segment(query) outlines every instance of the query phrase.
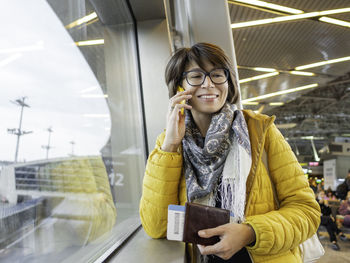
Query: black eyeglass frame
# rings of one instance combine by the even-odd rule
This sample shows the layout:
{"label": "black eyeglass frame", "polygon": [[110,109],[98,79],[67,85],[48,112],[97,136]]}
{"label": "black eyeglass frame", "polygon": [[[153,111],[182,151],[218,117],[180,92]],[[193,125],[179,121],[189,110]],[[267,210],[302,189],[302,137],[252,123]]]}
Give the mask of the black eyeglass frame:
{"label": "black eyeglass frame", "polygon": [[[210,80],[215,84],[219,85],[224,83],[228,81],[229,75],[229,70],[228,70],[225,68],[216,68],[208,72],[201,70],[196,69],[184,72],[183,73],[183,78],[185,78],[187,83],[191,86],[198,86],[202,85],[205,81],[206,77],[209,76]],[[200,72],[204,74],[204,76],[203,80],[201,84],[194,85],[190,84],[187,78],[187,74],[191,72]],[[219,83],[212,80],[211,75],[210,77],[211,72],[215,71],[216,70],[224,70],[226,79],[225,81]]]}

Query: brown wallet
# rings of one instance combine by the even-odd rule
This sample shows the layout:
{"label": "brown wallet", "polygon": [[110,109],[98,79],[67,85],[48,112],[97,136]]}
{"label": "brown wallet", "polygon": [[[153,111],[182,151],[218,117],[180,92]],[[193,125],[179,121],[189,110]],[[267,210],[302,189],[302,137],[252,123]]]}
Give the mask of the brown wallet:
{"label": "brown wallet", "polygon": [[198,236],[198,231],[204,229],[213,228],[230,222],[230,214],[229,210],[222,209],[199,204],[191,203],[186,202],[186,207],[184,227],[183,241],[185,242],[204,245],[212,245],[220,241],[218,236],[207,238],[202,238]]}

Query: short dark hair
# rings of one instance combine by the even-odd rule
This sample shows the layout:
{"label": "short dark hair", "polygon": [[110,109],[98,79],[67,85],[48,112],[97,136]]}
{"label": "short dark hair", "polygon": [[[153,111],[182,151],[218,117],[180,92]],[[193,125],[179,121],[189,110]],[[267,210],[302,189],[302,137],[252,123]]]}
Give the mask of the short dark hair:
{"label": "short dark hair", "polygon": [[229,73],[228,83],[229,85],[227,101],[231,103],[236,103],[238,98],[238,91],[237,78],[235,73],[233,69],[233,64],[225,53],[220,47],[213,44],[207,43],[198,43],[189,48],[182,48],[177,50],[170,59],[166,67],[165,73],[165,77],[166,83],[168,87],[169,93],[169,98],[173,97],[177,93],[177,88],[181,83],[183,79],[183,73],[187,64],[193,61],[197,64],[202,68],[204,68],[204,62],[208,61],[214,65],[214,67],[223,68],[227,69]]}

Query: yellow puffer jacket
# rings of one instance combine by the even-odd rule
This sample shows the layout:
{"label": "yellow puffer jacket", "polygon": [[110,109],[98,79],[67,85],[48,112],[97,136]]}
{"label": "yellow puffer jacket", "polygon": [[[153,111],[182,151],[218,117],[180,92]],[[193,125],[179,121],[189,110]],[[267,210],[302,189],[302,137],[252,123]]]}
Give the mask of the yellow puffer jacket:
{"label": "yellow puffer jacket", "polygon": [[[247,181],[247,193],[245,213],[247,223],[253,227],[256,234],[256,242],[254,246],[247,249],[254,263],[262,262],[266,263],[281,262],[285,263],[302,262],[298,245],[313,235],[316,231],[320,222],[320,208],[297,160],[290,147],[273,123],[274,117],[254,113],[248,110],[243,111],[248,127],[252,151],[252,166]],[[169,204],[179,204],[184,205],[186,201],[186,186],[182,169],[183,165],[182,150],[177,153],[164,152],[160,148],[166,134],[162,133],[158,138],[156,146],[150,155],[147,164],[143,184],[143,193],[140,204],[140,213],[142,224],[148,235],[154,238],[161,238],[166,236],[167,228],[167,209]],[[275,185],[281,209],[275,211],[273,193],[270,179],[262,159],[263,149],[265,149],[267,155],[270,174]]]}

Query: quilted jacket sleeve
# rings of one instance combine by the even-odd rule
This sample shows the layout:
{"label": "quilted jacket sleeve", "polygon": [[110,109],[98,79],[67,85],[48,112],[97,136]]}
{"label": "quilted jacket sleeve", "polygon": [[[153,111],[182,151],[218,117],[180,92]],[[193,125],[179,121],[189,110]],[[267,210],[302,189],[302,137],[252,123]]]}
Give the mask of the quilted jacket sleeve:
{"label": "quilted jacket sleeve", "polygon": [[280,204],[280,209],[276,211],[272,211],[264,214],[247,217],[246,223],[250,224],[254,229],[256,233],[256,242],[255,246],[248,249],[255,253],[261,255],[266,254],[271,255],[285,252],[297,246],[315,233],[320,223],[320,208],[301,168],[289,145],[285,140],[274,124],[268,128],[265,144],[265,149],[267,153],[269,169],[273,182],[275,186]]}
{"label": "quilted jacket sleeve", "polygon": [[164,139],[165,133],[162,133],[157,139],[156,147],[151,153],[147,162],[143,183],[143,191],[140,203],[140,215],[142,224],[144,229],[149,236],[155,238],[161,238],[166,236],[167,228],[167,210],[169,204],[179,204],[179,186],[182,168],[182,156],[179,152],[171,153],[162,151],[160,147]]}

